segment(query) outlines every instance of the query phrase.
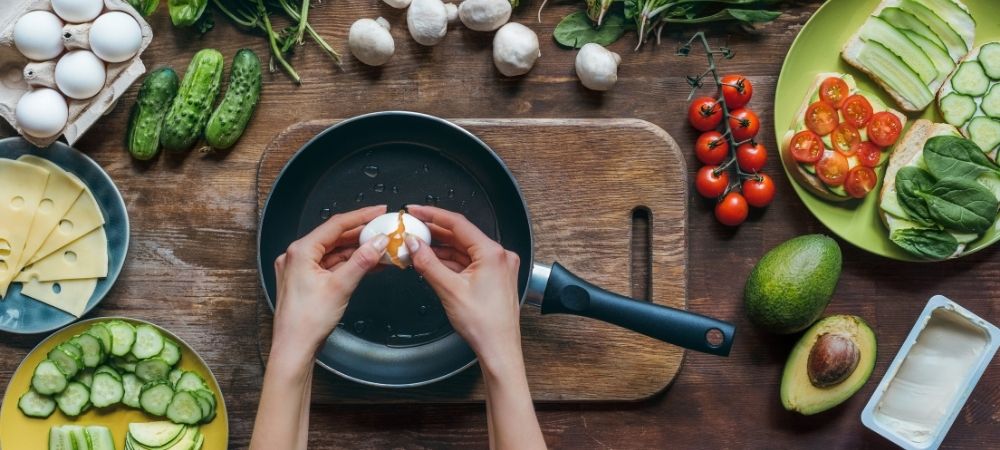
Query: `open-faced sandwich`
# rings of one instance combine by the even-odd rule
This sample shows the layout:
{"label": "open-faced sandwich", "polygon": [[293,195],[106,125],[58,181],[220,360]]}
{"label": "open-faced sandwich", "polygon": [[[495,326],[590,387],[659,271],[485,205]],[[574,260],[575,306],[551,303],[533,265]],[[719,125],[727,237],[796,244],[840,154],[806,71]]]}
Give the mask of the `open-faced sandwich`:
{"label": "open-faced sandwich", "polygon": [[1000,206],[1000,166],[992,160],[972,141],[961,136],[958,129],[948,124],[936,124],[926,120],[916,120],[900,142],[890,159],[880,199],[880,214],[892,241],[913,255],[929,260],[940,260],[961,256],[969,244],[977,240],[994,226]]}
{"label": "open-faced sandwich", "polygon": [[990,42],[983,45],[968,55],[944,84],[938,94],[938,102],[939,108],[946,122],[960,129],[961,133],[976,143],[996,161],[996,151],[1000,146],[1000,42]]}
{"label": "open-faced sandwich", "polygon": [[973,49],[976,24],[967,6],[958,0],[883,0],[858,31],[846,43],[841,53],[844,61],[864,72],[885,89],[903,110],[913,112],[922,111],[934,101],[935,95],[958,64]]}
{"label": "open-faced sandwich", "polygon": [[817,77],[782,141],[781,155],[789,172],[800,184],[821,198],[833,201],[845,201],[866,196],[877,186],[878,176],[875,169],[885,163],[901,133],[907,118],[903,114],[886,106],[879,98],[861,91],[851,75],[836,73],[821,73]]}

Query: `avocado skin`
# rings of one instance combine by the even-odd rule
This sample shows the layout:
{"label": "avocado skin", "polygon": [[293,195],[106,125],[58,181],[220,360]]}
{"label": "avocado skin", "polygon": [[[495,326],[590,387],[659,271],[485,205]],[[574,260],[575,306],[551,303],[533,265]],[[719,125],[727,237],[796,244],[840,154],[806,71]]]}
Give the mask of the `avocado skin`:
{"label": "avocado skin", "polygon": [[815,234],[797,237],[783,243],[766,253],[756,265],[749,276],[744,291],[745,308],[750,321],[765,330],[778,334],[790,334],[804,330],[819,318],[832,296],[841,272],[842,254],[837,242],[827,236]]}
{"label": "avocado skin", "polygon": [[[780,387],[780,398],[784,409],[804,415],[813,415],[830,409],[844,402],[860,390],[870,377],[873,371],[877,355],[877,341],[874,331],[861,317],[850,315],[833,315],[820,320],[802,335],[790,354],[783,371]],[[807,367],[809,355],[819,336],[825,333],[834,333],[850,337],[859,350],[859,363],[850,376],[839,384],[823,388],[813,387],[807,374]]]}

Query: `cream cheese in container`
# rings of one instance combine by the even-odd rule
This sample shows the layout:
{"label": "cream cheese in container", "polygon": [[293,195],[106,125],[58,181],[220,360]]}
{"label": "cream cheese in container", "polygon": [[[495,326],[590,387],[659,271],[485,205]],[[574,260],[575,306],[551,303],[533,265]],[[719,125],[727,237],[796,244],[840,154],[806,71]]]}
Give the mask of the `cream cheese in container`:
{"label": "cream cheese in container", "polygon": [[905,449],[924,450],[938,448],[983,373],[1000,346],[1000,329],[943,296],[937,295],[929,301],[860,416],[865,426]]}

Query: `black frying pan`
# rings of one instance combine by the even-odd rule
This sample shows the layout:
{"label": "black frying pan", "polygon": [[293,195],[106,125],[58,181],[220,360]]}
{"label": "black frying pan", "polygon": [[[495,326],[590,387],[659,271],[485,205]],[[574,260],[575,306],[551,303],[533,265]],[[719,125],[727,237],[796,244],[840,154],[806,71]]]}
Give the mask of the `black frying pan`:
{"label": "black frying pan", "polygon": [[[540,306],[542,314],[561,313],[584,316],[612,323],[688,349],[724,356],[730,352],[735,326],[707,317],[613,294],[583,281],[558,264],[534,264],[532,232],[526,205],[514,178],[496,154],[486,144],[462,128],[436,117],[406,112],[380,112],[361,116],[335,124],[311,140],[291,158],[276,180],[263,210],[258,237],[258,264],[268,303],[273,309],[276,301],[273,262],[293,242],[333,214],[375,204],[387,204],[391,211],[408,204],[429,204],[461,213],[491,237],[520,256],[519,287],[521,301]],[[435,293],[412,268],[407,270],[386,269],[366,276],[353,295],[340,325],[330,336],[317,357],[320,365],[346,378],[366,384],[387,387],[419,386],[449,377],[472,365],[477,357],[451,327]]]}

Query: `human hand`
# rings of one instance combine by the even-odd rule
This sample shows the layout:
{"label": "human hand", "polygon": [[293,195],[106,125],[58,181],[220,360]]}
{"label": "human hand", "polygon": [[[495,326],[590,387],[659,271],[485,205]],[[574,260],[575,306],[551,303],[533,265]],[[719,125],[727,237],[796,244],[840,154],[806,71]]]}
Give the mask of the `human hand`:
{"label": "human hand", "polygon": [[377,266],[389,238],[381,234],[359,247],[358,239],[363,226],[386,211],[386,205],[369,207],[333,216],[304,237],[292,243],[285,252],[276,259],[275,268],[277,283],[277,302],[274,320],[274,345],[293,352],[307,350],[310,358],[340,321],[347,306],[348,300],[363,276]]}
{"label": "human hand", "polygon": [[504,249],[461,215],[438,208],[425,206],[408,206],[408,212],[428,225],[436,245],[432,247],[409,234],[406,241],[415,269],[422,274],[441,300],[451,324],[473,349],[484,364],[504,364],[512,358],[521,361],[519,314],[520,307],[517,284],[520,259],[517,254]]}

